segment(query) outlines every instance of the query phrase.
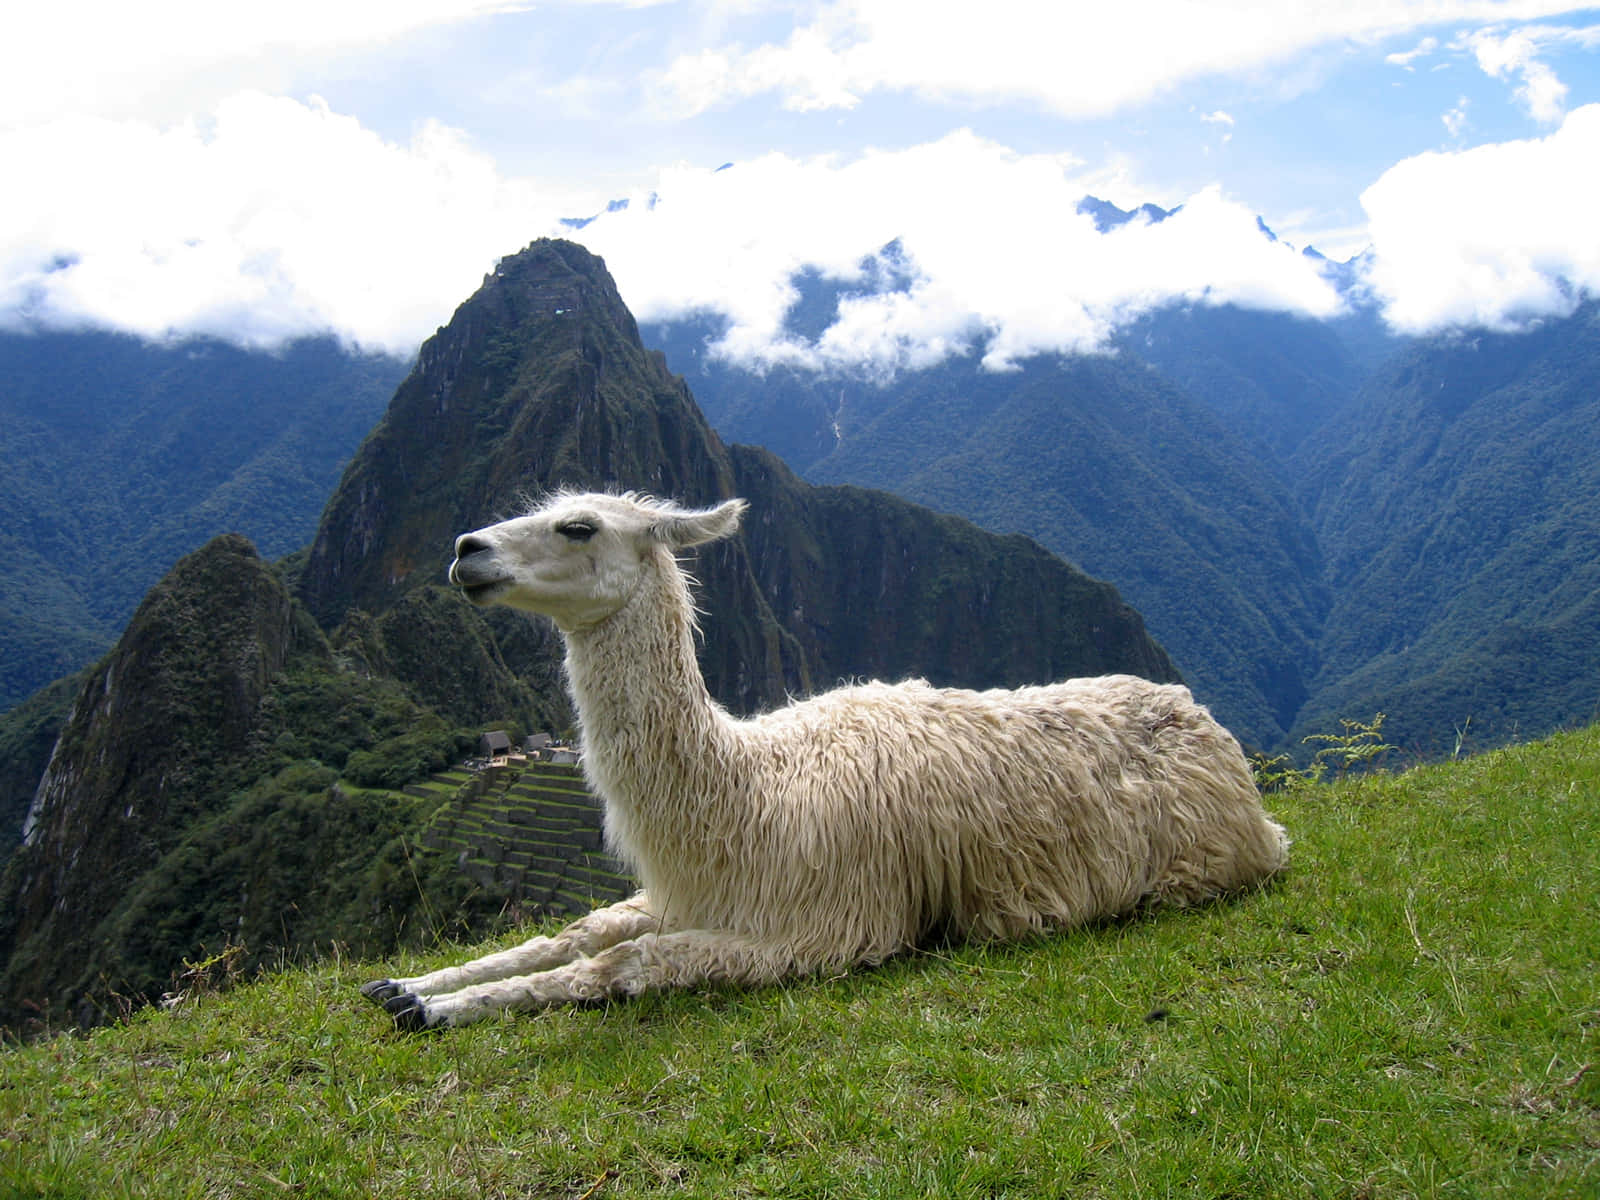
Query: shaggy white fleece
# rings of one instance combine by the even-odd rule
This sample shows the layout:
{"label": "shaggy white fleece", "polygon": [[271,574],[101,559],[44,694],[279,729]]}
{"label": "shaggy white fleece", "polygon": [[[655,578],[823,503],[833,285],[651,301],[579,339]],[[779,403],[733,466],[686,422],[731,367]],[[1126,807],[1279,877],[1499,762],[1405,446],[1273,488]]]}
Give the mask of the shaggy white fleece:
{"label": "shaggy white fleece", "polygon": [[709,697],[696,662],[694,607],[676,552],[732,534],[746,505],[737,499],[700,512],[637,496],[563,493],[529,514],[458,538],[451,578],[475,604],[500,603],[552,617],[565,637],[567,675],[582,729],[584,770],[604,804],[608,843],[644,884],[639,894],[513,949],[417,978],[377,981],[362,988],[408,1030],[468,1022],[494,1012],[722,981],[755,985],[793,974],[877,962],[936,933],[982,939],[1009,939],[1122,914],[1148,902],[1195,903],[1259,884],[1285,865],[1289,839],[1263,810],[1237,741],[1183,688],[1120,675],[985,693],[932,687],[920,680],[846,687],[751,719],[733,719]]}

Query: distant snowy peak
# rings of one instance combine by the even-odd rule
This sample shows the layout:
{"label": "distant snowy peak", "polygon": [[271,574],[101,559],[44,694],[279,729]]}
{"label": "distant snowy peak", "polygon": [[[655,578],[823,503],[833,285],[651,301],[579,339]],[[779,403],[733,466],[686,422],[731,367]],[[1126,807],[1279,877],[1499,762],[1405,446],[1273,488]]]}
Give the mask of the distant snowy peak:
{"label": "distant snowy peak", "polygon": [[1132,210],[1123,210],[1112,203],[1093,196],[1085,196],[1076,207],[1078,213],[1092,217],[1099,232],[1104,233],[1124,225],[1137,218],[1143,219],[1153,224],[1158,223],[1177,213],[1182,206],[1167,210],[1150,203],[1143,204]]}

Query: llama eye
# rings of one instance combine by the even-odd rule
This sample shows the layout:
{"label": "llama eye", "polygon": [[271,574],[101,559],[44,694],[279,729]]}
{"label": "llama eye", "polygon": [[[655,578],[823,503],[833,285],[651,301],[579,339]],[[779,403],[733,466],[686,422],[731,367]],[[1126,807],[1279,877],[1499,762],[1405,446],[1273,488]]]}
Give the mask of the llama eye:
{"label": "llama eye", "polygon": [[597,532],[595,524],[580,520],[573,520],[558,524],[555,528],[556,532],[571,541],[578,542],[586,542]]}

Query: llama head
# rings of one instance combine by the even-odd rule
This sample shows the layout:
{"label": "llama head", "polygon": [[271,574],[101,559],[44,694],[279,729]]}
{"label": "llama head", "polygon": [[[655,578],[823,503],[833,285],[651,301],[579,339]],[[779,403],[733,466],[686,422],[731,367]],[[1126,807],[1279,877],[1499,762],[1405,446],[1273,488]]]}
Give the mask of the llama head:
{"label": "llama head", "polygon": [[528,514],[458,536],[448,578],[476,605],[501,604],[551,617],[560,629],[570,632],[594,625],[620,609],[635,592],[644,573],[674,568],[672,556],[676,551],[729,536],[737,529],[746,502],[737,498],[705,510],[692,510],[634,494],[559,493]]}

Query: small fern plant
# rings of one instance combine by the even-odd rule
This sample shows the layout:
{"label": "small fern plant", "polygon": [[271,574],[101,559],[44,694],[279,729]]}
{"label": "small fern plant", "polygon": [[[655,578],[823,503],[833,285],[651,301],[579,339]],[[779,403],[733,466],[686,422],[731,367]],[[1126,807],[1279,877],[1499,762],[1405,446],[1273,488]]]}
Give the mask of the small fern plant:
{"label": "small fern plant", "polygon": [[1285,753],[1270,756],[1261,751],[1251,755],[1249,759],[1258,789],[1264,793],[1296,790],[1320,783],[1332,772],[1334,778],[1342,778],[1353,771],[1370,769],[1379,757],[1395,747],[1383,741],[1381,732],[1385,714],[1379,711],[1370,722],[1340,718],[1340,733],[1313,734],[1302,738],[1302,744],[1320,744],[1307,767],[1298,768],[1292,755]]}

